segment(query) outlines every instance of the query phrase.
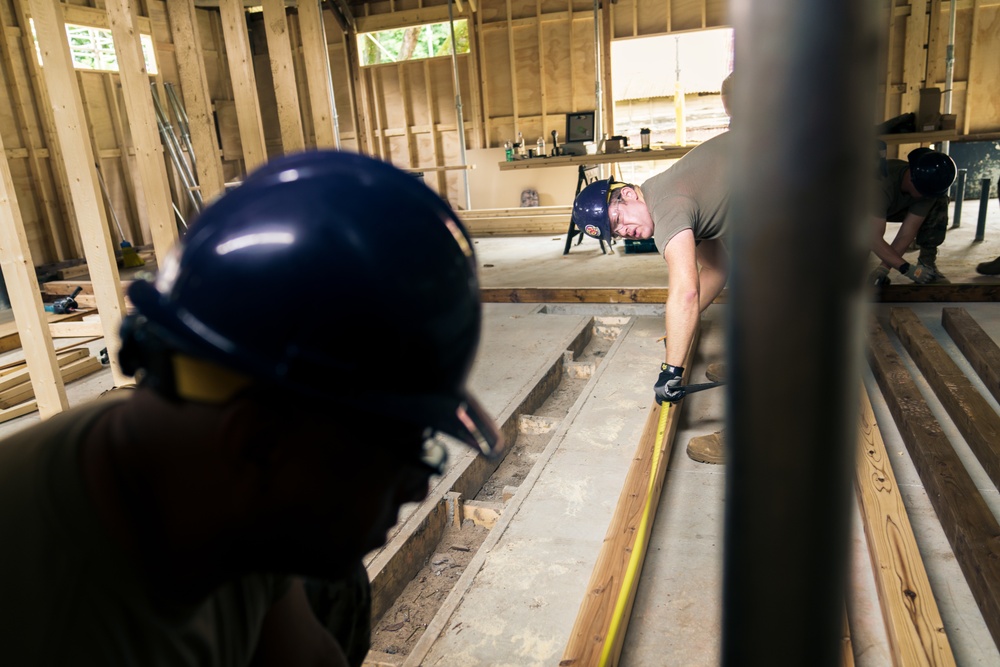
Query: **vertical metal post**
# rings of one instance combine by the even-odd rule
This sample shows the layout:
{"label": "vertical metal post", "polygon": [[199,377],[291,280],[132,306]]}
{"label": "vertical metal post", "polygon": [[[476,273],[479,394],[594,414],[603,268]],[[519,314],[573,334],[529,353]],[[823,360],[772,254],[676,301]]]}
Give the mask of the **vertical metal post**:
{"label": "vertical metal post", "polygon": [[[863,286],[868,249],[867,202],[873,184],[871,173],[878,40],[873,5],[865,0],[807,4],[798,0],[733,1],[736,53],[735,108],[740,109],[740,121],[732,131],[732,251],[727,339],[730,379],[727,389],[727,479],[724,560],[722,665],[839,666],[850,529],[850,504],[867,295]],[[852,193],[843,211],[824,205],[831,191]],[[820,216],[803,226],[803,213]],[[774,641],[774,628],[781,628],[781,641]]]}
{"label": "vertical metal post", "polygon": [[959,169],[957,176],[955,197],[952,229],[960,227],[962,208],[964,202],[965,190],[965,184],[967,173],[967,169]]}
{"label": "vertical metal post", "polygon": [[981,181],[981,191],[977,225],[974,242],[981,242],[984,240],[985,226],[989,202],[989,197],[991,182],[991,178],[983,178]]}
{"label": "vertical metal post", "polygon": [[[448,0],[448,9],[451,43],[451,56],[454,84],[458,139],[461,164],[467,167],[467,155],[463,111],[460,88],[460,79],[456,54],[457,44],[454,27],[453,0]],[[463,169],[462,173],[465,210],[471,210],[471,194],[468,169]]]}

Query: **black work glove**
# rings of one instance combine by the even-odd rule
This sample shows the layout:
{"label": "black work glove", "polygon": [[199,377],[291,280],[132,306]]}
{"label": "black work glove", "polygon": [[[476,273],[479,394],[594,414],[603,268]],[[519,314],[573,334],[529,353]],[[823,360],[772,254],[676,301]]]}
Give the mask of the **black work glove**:
{"label": "black work glove", "polygon": [[680,388],[682,383],[683,367],[674,366],[666,363],[662,363],[660,374],[654,386],[654,392],[655,398],[658,404],[662,405],[664,401],[674,404],[684,398],[685,392]]}

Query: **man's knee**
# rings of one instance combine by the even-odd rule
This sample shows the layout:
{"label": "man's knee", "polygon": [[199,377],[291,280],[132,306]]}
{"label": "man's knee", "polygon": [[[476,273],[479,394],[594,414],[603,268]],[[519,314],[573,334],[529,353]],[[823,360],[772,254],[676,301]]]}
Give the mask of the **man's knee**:
{"label": "man's knee", "polygon": [[938,197],[934,203],[917,233],[916,244],[922,247],[935,247],[941,245],[945,238],[948,226],[948,209],[949,199],[945,197]]}

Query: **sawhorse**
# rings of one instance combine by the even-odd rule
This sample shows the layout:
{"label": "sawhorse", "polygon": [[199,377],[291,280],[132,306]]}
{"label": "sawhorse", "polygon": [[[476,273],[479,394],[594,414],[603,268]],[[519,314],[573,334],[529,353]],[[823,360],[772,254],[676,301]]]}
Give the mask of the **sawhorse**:
{"label": "sawhorse", "polygon": [[[571,215],[564,248],[564,255],[569,253],[572,241],[574,235],[578,235],[577,244],[578,246],[586,235],[581,231],[577,230]],[[578,178],[574,200],[588,183],[586,172],[591,169],[597,168],[598,165],[588,166],[581,163],[578,167]],[[605,246],[603,239],[598,239],[603,254],[607,254],[608,250]]]}

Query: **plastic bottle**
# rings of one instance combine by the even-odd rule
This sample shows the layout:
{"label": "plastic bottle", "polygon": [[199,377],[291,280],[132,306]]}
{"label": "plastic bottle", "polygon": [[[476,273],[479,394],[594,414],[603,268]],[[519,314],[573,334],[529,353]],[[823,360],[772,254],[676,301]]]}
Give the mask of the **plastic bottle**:
{"label": "plastic bottle", "polygon": [[506,141],[504,145],[505,153],[505,161],[509,162],[513,161],[513,149],[511,141]]}
{"label": "plastic bottle", "polygon": [[517,138],[518,138],[517,144],[519,147],[519,153],[520,157],[524,157],[526,150],[522,133],[518,132]]}
{"label": "plastic bottle", "polygon": [[536,155],[539,157],[544,157],[546,154],[546,144],[544,138],[540,135],[536,143],[537,145],[537,150]]}

